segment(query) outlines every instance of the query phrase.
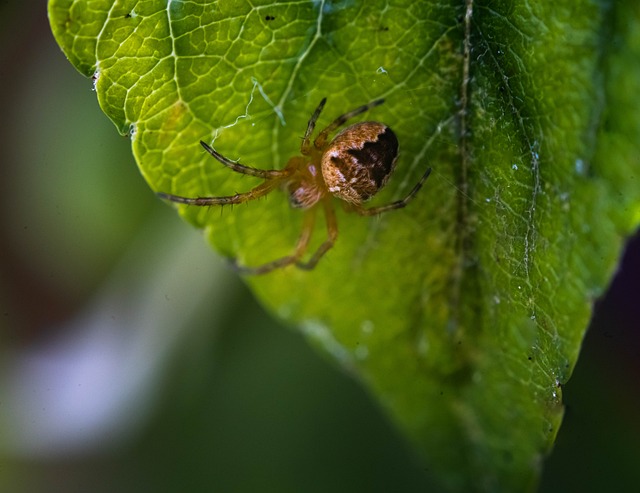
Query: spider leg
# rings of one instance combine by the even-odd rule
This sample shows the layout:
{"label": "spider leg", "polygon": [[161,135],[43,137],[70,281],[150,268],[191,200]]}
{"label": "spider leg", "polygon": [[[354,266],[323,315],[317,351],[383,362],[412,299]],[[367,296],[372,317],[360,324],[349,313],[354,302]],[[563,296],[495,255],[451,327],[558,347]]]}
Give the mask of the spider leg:
{"label": "spider leg", "polygon": [[370,216],[405,207],[417,194],[432,171],[429,167],[422,177],[409,193],[409,194],[402,199],[385,205],[369,208],[365,208],[358,204],[353,204],[356,211],[363,216]]}
{"label": "spider leg", "polygon": [[232,266],[241,273],[251,275],[260,275],[268,273],[272,271],[295,263],[303,256],[307,249],[312,235],[316,214],[316,208],[307,209],[304,219],[303,227],[294,250],[292,254],[258,266],[253,267],[240,265],[236,263],[235,259],[231,260]]}
{"label": "spider leg", "polygon": [[243,165],[237,162],[232,161],[220,154],[203,141],[199,141],[203,148],[217,160],[224,165],[236,172],[247,175],[265,179],[277,177],[288,176],[291,172],[287,169],[279,170],[263,170]]}
{"label": "spider leg", "polygon": [[324,209],[327,231],[327,238],[319,247],[307,262],[297,262],[297,267],[304,270],[312,270],[323,256],[333,247],[338,235],[338,230],[337,221],[333,205],[330,200],[324,200]]}
{"label": "spider leg", "polygon": [[384,103],[384,99],[377,99],[355,109],[340,116],[319,133],[314,142],[314,146],[318,149],[322,149],[325,145],[329,134],[341,126],[346,122],[352,118],[367,111],[372,108],[380,105]]}
{"label": "spider leg", "polygon": [[190,198],[161,192],[157,192],[157,196],[163,199],[178,203],[197,206],[227,205],[238,204],[253,200],[266,195],[278,186],[279,186],[282,180],[277,178],[266,181],[250,190],[250,191],[229,196],[209,197],[202,197]]}
{"label": "spider leg", "polygon": [[301,153],[304,155],[309,155],[311,150],[310,137],[314,130],[317,120],[325,105],[327,99],[325,96],[321,101],[308,122],[308,125],[301,146]]}

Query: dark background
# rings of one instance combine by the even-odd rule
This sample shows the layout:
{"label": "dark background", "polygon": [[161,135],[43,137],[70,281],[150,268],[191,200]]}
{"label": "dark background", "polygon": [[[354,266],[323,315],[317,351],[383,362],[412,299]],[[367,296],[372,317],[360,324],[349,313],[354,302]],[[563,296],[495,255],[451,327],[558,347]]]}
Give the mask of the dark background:
{"label": "dark background", "polygon": [[[153,491],[320,492],[430,491],[430,475],[363,389],[308,347],[299,334],[279,325],[258,306],[248,291],[207,248],[199,234],[180,222],[173,212],[153,196],[135,167],[129,144],[99,110],[90,82],[74,71],[55,44],[48,27],[45,2],[0,2],[0,99],[2,111],[0,187],[0,490],[15,492]],[[546,462],[540,490],[546,492],[635,491],[640,474],[640,339],[640,238],[630,240],[622,265],[610,289],[598,303],[574,375],[563,390],[567,410],[554,452]],[[150,322],[144,313],[162,314]]]}

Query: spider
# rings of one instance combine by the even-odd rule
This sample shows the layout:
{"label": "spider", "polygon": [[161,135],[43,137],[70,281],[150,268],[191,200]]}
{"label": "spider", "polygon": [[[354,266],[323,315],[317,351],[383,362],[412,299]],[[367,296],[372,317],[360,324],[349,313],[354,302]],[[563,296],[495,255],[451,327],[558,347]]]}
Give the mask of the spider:
{"label": "spider", "polygon": [[[257,266],[243,266],[232,260],[233,266],[242,273],[256,275],[263,274],[294,264],[300,269],[311,270],[333,246],[338,236],[338,226],[332,198],[336,197],[346,202],[347,208],[363,216],[370,216],[405,207],[416,195],[432,170],[428,168],[416,185],[403,199],[384,205],[367,208],[362,204],[371,198],[386,184],[396,165],[399,144],[395,133],[383,123],[371,121],[356,123],[339,132],[332,140],[328,142],[329,135],[341,127],[349,120],[383,103],[384,99],[378,99],[341,115],[319,133],[312,143],[311,137],[318,119],[326,103],[327,98],[323,98],[308,122],[300,149],[301,155],[292,157],[283,169],[264,170],[244,165],[226,158],[204,142],[199,141],[203,148],[223,165],[238,173],[260,178],[263,182],[247,192],[229,196],[189,198],[160,192],[158,196],[173,202],[197,206],[239,204],[265,196],[277,188],[283,188],[289,195],[290,206],[305,210],[301,233],[291,254]],[[309,246],[319,206],[324,210],[327,233],[327,238],[306,261],[302,260]]]}

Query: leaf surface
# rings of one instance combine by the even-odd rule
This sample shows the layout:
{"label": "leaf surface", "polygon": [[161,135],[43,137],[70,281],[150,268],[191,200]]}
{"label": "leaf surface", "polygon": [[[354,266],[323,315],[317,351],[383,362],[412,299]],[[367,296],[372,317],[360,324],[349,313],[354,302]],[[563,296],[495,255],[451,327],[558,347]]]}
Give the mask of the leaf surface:
{"label": "leaf surface", "polygon": [[[75,68],[94,79],[100,106],[122,133],[129,133],[139,168],[153,190],[190,197],[227,195],[247,190],[261,182],[226,169],[200,148],[203,139],[227,158],[261,168],[282,168],[298,152],[307,121],[322,97],[329,99],[316,127],[320,129],[344,112],[382,96],[387,101],[358,119],[382,120],[396,131],[401,150],[398,166],[387,187],[371,202],[374,206],[402,198],[430,165],[435,171],[418,196],[406,209],[367,219],[343,210],[336,199],[340,235],[335,246],[311,273],[291,268],[247,280],[266,307],[307,334],[309,339],[363,381],[422,451],[433,471],[452,491],[518,491],[534,488],[542,458],[550,450],[562,417],[561,389],[574,367],[594,301],[611,279],[624,239],[640,221],[640,105],[634,94],[640,80],[639,8],[632,0],[539,2],[523,1],[282,1],[95,1],[49,0],[49,15],[54,35]],[[265,198],[230,209],[179,207],[184,218],[203,230],[216,250],[250,266],[290,254],[302,227],[301,212],[290,207],[286,195],[276,191]],[[310,250],[315,249],[327,235],[319,220]]]}

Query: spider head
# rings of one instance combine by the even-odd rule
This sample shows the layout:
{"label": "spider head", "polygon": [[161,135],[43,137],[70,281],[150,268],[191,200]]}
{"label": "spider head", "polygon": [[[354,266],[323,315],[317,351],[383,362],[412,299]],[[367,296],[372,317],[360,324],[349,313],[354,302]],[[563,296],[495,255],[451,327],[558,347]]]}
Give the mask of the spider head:
{"label": "spider head", "polygon": [[[307,162],[307,159],[299,156],[294,158],[289,162],[288,167],[294,167],[296,171],[286,185],[286,188],[289,195],[289,203],[293,208],[307,209],[315,205],[327,193],[317,166],[312,162]],[[301,161],[292,164],[292,160]]]}

